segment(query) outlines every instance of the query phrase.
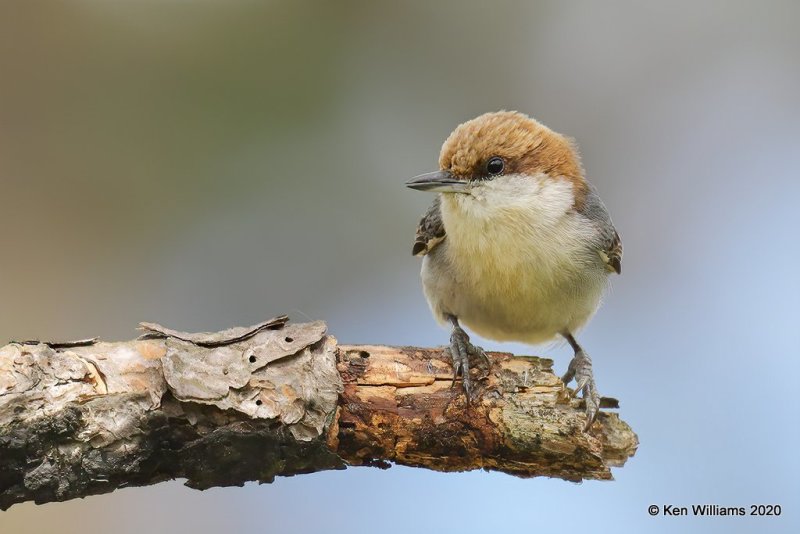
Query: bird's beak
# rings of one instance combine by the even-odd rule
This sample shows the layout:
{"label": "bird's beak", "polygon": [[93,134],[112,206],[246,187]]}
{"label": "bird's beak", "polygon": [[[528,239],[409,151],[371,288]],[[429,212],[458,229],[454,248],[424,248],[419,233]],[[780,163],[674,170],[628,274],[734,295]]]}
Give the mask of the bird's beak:
{"label": "bird's beak", "polygon": [[406,186],[415,190],[442,193],[465,193],[469,182],[462,180],[458,180],[450,171],[437,171],[417,176],[406,182]]}

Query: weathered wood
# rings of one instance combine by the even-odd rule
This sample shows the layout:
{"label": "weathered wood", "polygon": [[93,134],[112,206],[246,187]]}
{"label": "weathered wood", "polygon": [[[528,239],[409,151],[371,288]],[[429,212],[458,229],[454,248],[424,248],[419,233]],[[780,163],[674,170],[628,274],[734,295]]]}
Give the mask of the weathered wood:
{"label": "weathered wood", "polygon": [[553,373],[551,360],[491,352],[492,369],[481,378],[477,368],[478,399],[469,405],[459,387],[451,388],[452,370],[446,350],[407,347],[341,346],[326,332],[324,323],[288,324],[282,317],[250,327],[200,335],[178,332],[147,323],[144,338],[126,342],[19,342],[0,347],[0,509],[22,501],[51,502],[184,477],[195,488],[243,484],[247,481],[271,482],[276,477],[358,465],[386,467],[394,463],[448,472],[483,468],[525,477],[544,475],[568,480],[611,479],[611,466],[620,466],[637,450],[637,435],[614,413],[603,412],[588,433],[581,432],[585,419],[580,404]]}

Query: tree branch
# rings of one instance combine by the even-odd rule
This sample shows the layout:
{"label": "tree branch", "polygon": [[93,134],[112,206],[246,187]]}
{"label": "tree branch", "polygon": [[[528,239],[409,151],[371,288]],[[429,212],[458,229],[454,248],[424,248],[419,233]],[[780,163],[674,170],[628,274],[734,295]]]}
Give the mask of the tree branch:
{"label": "tree branch", "polygon": [[491,352],[492,371],[478,380],[478,399],[468,405],[460,387],[451,388],[452,370],[448,354],[441,349],[376,346],[338,346],[334,337],[326,335],[324,323],[286,324],[284,316],[254,326],[209,334],[181,333],[151,324],[142,324],[145,335],[134,341],[107,343],[93,339],[74,342],[13,342],[0,349],[0,509],[29,500],[41,503],[109,492],[119,487],[147,485],[182,477],[188,486],[199,489],[242,484],[247,481],[271,482],[275,477],[362,465],[387,467],[392,463],[444,471],[461,471],[482,468],[527,477],[544,475],[568,480],[611,479],[610,466],[621,466],[635,451],[639,441],[633,431],[613,413],[602,412],[588,434],[581,431],[585,420],[581,405],[552,372],[552,360]]}

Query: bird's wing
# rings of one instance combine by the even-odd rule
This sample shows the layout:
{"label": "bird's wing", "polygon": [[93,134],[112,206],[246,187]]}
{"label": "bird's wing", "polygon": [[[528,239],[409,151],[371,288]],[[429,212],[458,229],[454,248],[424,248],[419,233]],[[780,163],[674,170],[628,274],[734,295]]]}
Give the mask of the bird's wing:
{"label": "bird's wing", "polygon": [[598,249],[598,253],[605,264],[607,271],[612,272],[621,273],[621,265],[623,253],[623,248],[622,241],[614,226],[610,216],[605,206],[594,188],[591,185],[580,212],[591,221],[595,223],[599,231]]}
{"label": "bird's wing", "polygon": [[440,206],[440,198],[438,194],[434,201],[421,219],[417,228],[415,239],[412,252],[414,256],[423,256],[427,254],[437,246],[446,236],[444,225],[442,221]]}
{"label": "bird's wing", "polygon": [[600,252],[601,258],[605,263],[607,269],[611,272],[616,272],[617,274],[621,274],[621,264],[623,253],[623,247],[621,239],[619,235],[615,230],[611,239]]}

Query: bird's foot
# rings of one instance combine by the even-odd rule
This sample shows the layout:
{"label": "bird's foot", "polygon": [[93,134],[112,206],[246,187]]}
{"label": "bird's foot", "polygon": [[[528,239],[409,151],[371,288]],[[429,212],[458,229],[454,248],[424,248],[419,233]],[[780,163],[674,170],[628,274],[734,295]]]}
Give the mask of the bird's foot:
{"label": "bird's foot", "polygon": [[576,382],[576,386],[574,392],[575,397],[583,391],[583,398],[585,403],[586,419],[586,424],[583,431],[588,431],[595,420],[599,411],[600,403],[600,397],[598,393],[593,375],[592,363],[590,357],[581,348],[575,354],[568,367],[567,371],[562,378],[562,380],[566,386],[574,378]]}
{"label": "bird's foot", "polygon": [[468,334],[459,326],[454,326],[451,335],[450,342],[450,346],[447,350],[452,358],[454,372],[453,387],[460,373],[462,380],[468,403],[474,400],[474,395],[473,382],[470,373],[470,359],[479,360],[475,367],[484,368],[484,378],[490,373],[491,367],[491,363],[483,348],[482,348],[471,343]]}

